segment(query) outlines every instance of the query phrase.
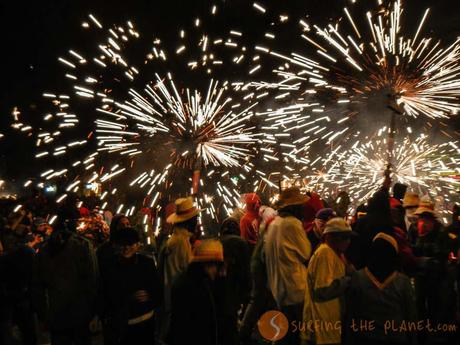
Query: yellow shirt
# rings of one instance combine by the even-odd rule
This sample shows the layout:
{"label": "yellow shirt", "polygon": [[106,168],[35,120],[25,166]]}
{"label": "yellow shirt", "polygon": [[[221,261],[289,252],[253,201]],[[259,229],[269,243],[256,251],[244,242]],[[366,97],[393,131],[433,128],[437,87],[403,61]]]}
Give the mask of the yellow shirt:
{"label": "yellow shirt", "polygon": [[333,281],[344,277],[346,273],[344,263],[334,251],[328,245],[323,243],[318,248],[310,260],[307,272],[307,286],[306,290],[303,317],[305,328],[304,339],[312,340],[314,338],[317,344],[334,344],[341,343],[341,332],[340,328],[342,319],[340,297],[329,300],[325,300],[319,296],[321,289],[330,287]]}

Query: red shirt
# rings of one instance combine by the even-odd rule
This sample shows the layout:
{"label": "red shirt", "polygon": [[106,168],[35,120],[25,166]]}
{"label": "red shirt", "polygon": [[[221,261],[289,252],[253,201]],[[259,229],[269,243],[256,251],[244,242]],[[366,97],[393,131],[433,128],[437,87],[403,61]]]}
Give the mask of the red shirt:
{"label": "red shirt", "polygon": [[249,244],[254,245],[256,244],[258,239],[259,233],[260,220],[258,212],[251,212],[247,211],[241,219],[240,222],[240,233],[242,238],[246,240]]}

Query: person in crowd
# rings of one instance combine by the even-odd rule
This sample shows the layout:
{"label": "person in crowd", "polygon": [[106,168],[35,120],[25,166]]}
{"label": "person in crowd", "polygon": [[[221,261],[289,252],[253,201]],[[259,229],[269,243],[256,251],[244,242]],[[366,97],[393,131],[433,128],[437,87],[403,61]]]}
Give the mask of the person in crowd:
{"label": "person in crowd", "polygon": [[130,223],[129,218],[122,214],[118,214],[113,217],[109,230],[109,240],[97,248],[97,255],[99,267],[100,271],[105,270],[105,265],[113,260],[113,258],[116,256],[117,246],[116,247],[118,233],[123,229],[130,227]]}
{"label": "person in crowd", "polygon": [[169,326],[169,317],[171,310],[171,290],[174,282],[180,274],[186,270],[190,262],[192,255],[192,251],[191,238],[197,233],[198,223],[198,215],[202,211],[195,206],[192,197],[180,198],[175,201],[176,210],[167,218],[167,222],[173,225],[172,234],[160,251],[159,264],[160,278],[163,283],[164,294],[163,315],[161,330],[161,338],[165,335]]}
{"label": "person in crowd", "polygon": [[107,209],[103,209],[103,218],[106,223],[110,226],[111,223],[113,218],[113,214],[110,210],[106,208]]}
{"label": "person in crowd", "polygon": [[251,337],[256,324],[261,315],[267,311],[276,308],[276,303],[268,287],[267,279],[267,272],[264,247],[264,240],[269,226],[276,217],[278,213],[274,209],[266,206],[262,206],[259,213],[262,220],[259,230],[259,239],[254,249],[250,263],[250,269],[252,282],[252,286],[249,303],[245,311],[240,328],[240,341],[242,345],[251,343]]}
{"label": "person in crowd", "polygon": [[194,251],[191,263],[173,284],[172,296],[171,325],[166,342],[170,345],[215,345],[226,344],[228,340],[225,336],[226,319],[224,279],[223,275],[224,255],[222,244],[218,240],[208,239],[201,242]]}
{"label": "person in crowd", "polygon": [[[419,206],[415,213],[418,217],[413,250],[415,255],[424,259],[419,271],[415,278],[415,286],[418,315],[420,319],[429,319],[433,325],[452,323],[455,316],[455,304],[451,302],[456,300],[454,289],[455,273],[452,267],[449,263],[449,255],[452,247],[450,239],[447,232],[437,218],[434,208],[435,206],[428,196],[421,198]],[[443,343],[447,344],[448,339],[448,335],[443,333],[432,334],[428,332],[424,336],[427,343],[434,342]]]}
{"label": "person in crowd", "polygon": [[121,230],[118,235],[117,241],[121,248],[120,252],[107,266],[105,271],[101,272],[102,287],[104,302],[104,317],[107,330],[105,342],[114,345],[127,345],[131,344],[142,345],[154,345],[155,327],[154,318],[162,299],[162,294],[160,280],[153,259],[138,253],[140,246],[140,240],[138,232],[134,229],[129,227]]}
{"label": "person in crowd", "polygon": [[320,197],[318,193],[312,191],[307,193],[307,195],[309,198],[307,202],[306,202],[304,206],[303,223],[304,229],[306,229],[310,228],[314,221],[316,213],[321,209],[324,208],[324,204]]}
{"label": "person in crowd", "polygon": [[252,252],[257,242],[259,234],[259,228],[261,220],[259,216],[259,210],[261,206],[261,201],[259,197],[256,193],[249,193],[244,196],[245,209],[245,213],[240,221],[240,227],[241,237],[247,241],[250,247],[250,251]]}
{"label": "person in crowd", "polygon": [[350,244],[352,236],[356,235],[348,223],[342,218],[336,217],[328,221],[323,232],[324,239],[324,243],[320,245],[312,257],[308,266],[307,280],[307,285],[305,293],[305,303],[303,313],[303,322],[321,325],[333,325],[333,327],[306,327],[303,335],[304,339],[312,342],[317,345],[326,344],[342,344],[342,334],[340,325],[344,317],[345,309],[345,293],[351,279],[348,275],[354,271],[353,265],[348,262],[344,254]]}
{"label": "person in crowd", "polygon": [[[109,229],[109,240],[105,242],[97,248],[96,252],[98,264],[98,268],[100,272],[106,272],[108,268],[116,258],[118,256],[120,249],[118,242],[118,234],[124,229],[130,227],[130,221],[128,217],[123,214],[118,214],[113,217]],[[103,314],[103,295],[102,286],[99,284],[99,295],[97,299],[97,308],[98,314]],[[106,323],[103,323],[104,343],[106,345],[111,345],[110,335]]]}
{"label": "person in crowd", "polygon": [[[311,245],[308,240],[302,224],[304,205],[308,201],[308,197],[302,194],[298,188],[293,187],[286,189],[280,193],[278,204],[278,215],[269,225],[265,239],[264,247],[268,282],[269,287],[278,307],[288,318],[289,322],[301,319],[306,285],[307,267],[311,252]],[[298,341],[297,334],[290,332],[282,341],[287,344],[293,344]]]}
{"label": "person in crowd", "polygon": [[[347,292],[346,325],[346,334],[347,344],[360,345],[414,345],[418,343],[415,330],[399,331],[385,329],[389,320],[399,325],[416,321],[416,313],[415,298],[409,278],[398,271],[399,261],[398,253],[399,249],[396,240],[391,236],[384,233],[378,233],[373,240],[366,267],[352,274],[349,288]],[[360,328],[367,323],[369,327],[365,328]],[[368,323],[372,321],[372,328]]]}
{"label": "person in crowd", "polygon": [[[457,311],[457,323],[460,323],[460,293],[459,289],[460,285],[460,204],[456,203],[458,204],[454,204],[452,211],[452,220],[451,224],[447,228],[447,229],[454,243],[452,253],[452,259],[456,264],[457,295],[458,304]],[[460,340],[460,330],[458,333],[458,340]]]}
{"label": "person in crowd", "polygon": [[392,188],[393,192],[393,196],[390,199],[391,214],[394,226],[395,226],[403,230],[405,226],[404,222],[404,218],[405,214],[402,202],[406,192],[408,186],[400,183],[395,183]]}
{"label": "person in crowd", "polygon": [[456,203],[452,208],[452,219],[450,224],[448,227],[448,231],[451,233],[458,235],[460,235],[460,204],[458,203]]}
{"label": "person in crowd", "polygon": [[262,235],[267,229],[270,223],[276,218],[277,214],[278,214],[276,210],[270,207],[266,206],[261,206],[260,211],[259,209],[259,214],[261,221],[259,228],[259,239],[263,236]]}
{"label": "person in crowd", "polygon": [[86,240],[67,230],[56,228],[47,243],[40,251],[37,256],[37,265],[34,273],[33,294],[34,305],[36,306],[39,320],[42,326],[47,328],[50,332],[52,345],[73,344],[90,345],[89,325],[95,315],[98,275],[96,256],[90,243]]}
{"label": "person in crowd", "polygon": [[37,345],[37,337],[35,319],[35,314],[32,301],[31,294],[33,271],[35,259],[34,240],[34,236],[29,233],[25,234],[17,234],[15,246],[5,253],[2,259],[2,264],[4,268],[2,271],[2,280],[5,282],[3,292],[5,297],[1,308],[4,312],[9,330],[1,329],[0,340],[8,344],[12,343],[13,336],[12,332],[12,326],[16,325],[19,330],[23,345]]}
{"label": "person in crowd", "polygon": [[407,233],[411,233],[410,229],[416,226],[417,221],[417,217],[415,213],[419,205],[420,201],[418,194],[411,192],[406,192],[403,200],[402,205],[404,209],[404,221],[402,229]]}
{"label": "person in crowd", "polygon": [[389,185],[392,183],[388,176],[383,185],[368,201],[367,212],[365,216],[357,220],[353,227],[354,231],[359,235],[356,240],[352,242],[350,247],[346,254],[347,258],[352,262],[357,269],[361,269],[365,267],[366,259],[369,255],[370,246],[374,237],[380,232],[386,233],[394,237],[398,243],[400,260],[403,271],[412,274],[417,268],[420,263],[410,247],[408,234],[403,230],[394,225],[391,213],[389,190]]}
{"label": "person in crowd", "polygon": [[453,246],[452,256],[458,258],[460,257],[460,204],[454,204],[453,208],[452,209],[452,220],[450,224],[448,225],[447,230],[449,234],[449,235],[454,242],[454,248]]}
{"label": "person in crowd", "polygon": [[382,187],[368,200],[367,212],[365,216],[358,219],[354,225],[353,230],[358,233],[359,236],[353,242],[347,252],[347,256],[357,269],[361,269],[365,267],[365,261],[369,254],[370,246],[374,237],[380,232],[387,232],[393,227],[389,199],[389,193],[387,188]]}
{"label": "person in crowd", "polygon": [[314,221],[311,225],[307,230],[307,237],[311,244],[312,248],[313,253],[320,244],[321,244],[322,240],[323,231],[327,222],[328,221],[336,216],[334,210],[331,208],[323,208],[316,213]]}
{"label": "person in crowd", "polygon": [[403,206],[403,199],[406,193],[408,186],[404,184],[398,182],[394,184],[392,189],[393,195],[390,199],[390,207],[394,208]]}
{"label": "person in crowd", "polygon": [[333,208],[338,217],[346,218],[348,214],[349,204],[350,206],[351,201],[350,197],[347,192],[343,191],[340,191],[336,199],[333,204]]}
{"label": "person in crowd", "polygon": [[250,256],[248,243],[240,237],[240,229],[237,221],[231,217],[224,220],[221,226],[221,233],[220,240],[223,246],[226,272],[226,287],[228,299],[227,301],[229,306],[228,310],[229,314],[227,318],[229,322],[227,326],[227,337],[230,344],[236,344],[238,340],[238,311],[248,303],[251,286],[250,267]]}

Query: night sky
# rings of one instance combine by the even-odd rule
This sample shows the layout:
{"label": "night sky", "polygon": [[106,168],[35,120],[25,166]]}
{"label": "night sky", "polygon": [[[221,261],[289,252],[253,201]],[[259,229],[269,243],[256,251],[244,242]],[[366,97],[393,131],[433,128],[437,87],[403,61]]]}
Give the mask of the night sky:
{"label": "night sky", "polygon": [[[110,1],[92,0],[61,0],[21,1],[1,0],[0,5],[0,16],[2,51],[1,55],[0,112],[0,131],[8,137],[1,140],[0,148],[0,177],[12,178],[33,175],[32,141],[28,142],[23,133],[10,133],[11,111],[16,106],[20,108],[22,120],[33,124],[41,115],[41,94],[46,90],[58,90],[63,82],[63,68],[56,58],[71,48],[83,51],[87,43],[82,32],[81,23],[89,13],[93,13],[105,23],[121,22],[131,18],[141,30],[153,30],[166,38],[170,35],[176,35],[181,23],[192,21],[195,17],[204,11],[208,12],[211,5],[221,1],[175,0],[162,1],[154,0],[114,0]],[[408,18],[415,26],[426,7],[431,7],[432,11],[425,32],[434,32],[434,36],[441,37],[446,45],[460,34],[460,0],[406,0],[405,6],[408,13],[417,15]],[[340,0],[267,0],[259,2],[270,8],[284,9],[286,13],[301,13],[310,14],[312,19],[319,22],[341,15],[341,9],[350,1]],[[233,26],[257,27],[263,23],[264,18],[251,9],[252,1],[241,0],[229,1],[234,9],[241,8],[241,10],[228,13],[226,25]],[[292,42],[286,41],[286,46],[300,41],[294,36]],[[251,34],[245,28],[245,33]]]}

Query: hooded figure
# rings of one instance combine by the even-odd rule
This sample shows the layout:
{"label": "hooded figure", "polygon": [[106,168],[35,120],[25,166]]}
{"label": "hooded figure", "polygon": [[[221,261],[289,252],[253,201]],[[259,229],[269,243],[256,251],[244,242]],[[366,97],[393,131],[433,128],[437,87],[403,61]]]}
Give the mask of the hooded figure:
{"label": "hooded figure", "polygon": [[391,216],[392,214],[393,224],[402,229],[405,227],[404,222],[404,216],[405,214],[403,206],[403,199],[405,195],[408,186],[400,183],[395,183],[393,187],[393,197],[390,198]]}
{"label": "hooded figure", "polygon": [[307,194],[309,198],[309,200],[305,203],[304,208],[304,210],[303,225],[305,229],[309,228],[314,220],[316,215],[318,211],[325,207],[319,195],[315,192],[312,192]]}
{"label": "hooded figure", "polygon": [[376,192],[368,202],[367,213],[364,217],[358,219],[354,225],[354,229],[359,235],[356,241],[352,242],[351,246],[347,252],[347,256],[355,266],[358,269],[364,268],[369,257],[370,253],[370,246],[375,236],[381,232],[388,234],[394,237],[398,243],[399,249],[399,255],[402,268],[405,272],[414,272],[419,264],[418,260],[414,255],[410,246],[407,234],[402,230],[394,226],[392,218],[389,197],[389,193],[387,188],[383,187]]}
{"label": "hooded figure", "polygon": [[367,211],[365,216],[357,220],[353,227],[354,231],[358,233],[359,237],[351,245],[347,252],[347,256],[358,270],[365,266],[366,260],[369,254],[370,246],[374,237],[380,232],[391,233],[392,225],[391,213],[389,199],[389,191],[385,188],[380,188],[371,198],[368,202]]}
{"label": "hooded figure", "polygon": [[[347,316],[346,329],[350,330],[347,334],[348,344],[361,345],[373,344],[377,345],[416,344],[416,332],[404,332],[384,331],[385,323],[391,320],[397,325],[407,322],[416,321],[415,297],[412,291],[410,279],[397,271],[399,263],[398,258],[399,247],[395,239],[384,233],[378,233],[371,244],[371,251],[365,268],[353,274],[347,295]],[[356,325],[363,324],[364,320],[372,320],[374,325],[372,330],[359,329]]]}
{"label": "hooded figure", "polygon": [[259,229],[260,223],[259,210],[261,205],[261,201],[259,197],[256,193],[249,193],[245,195],[244,200],[246,206],[244,215],[240,221],[240,227],[241,237],[246,240],[249,244],[251,249],[251,254],[253,249],[257,242],[259,235]]}

